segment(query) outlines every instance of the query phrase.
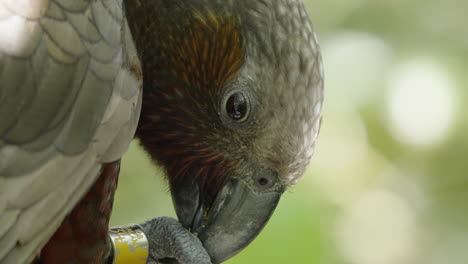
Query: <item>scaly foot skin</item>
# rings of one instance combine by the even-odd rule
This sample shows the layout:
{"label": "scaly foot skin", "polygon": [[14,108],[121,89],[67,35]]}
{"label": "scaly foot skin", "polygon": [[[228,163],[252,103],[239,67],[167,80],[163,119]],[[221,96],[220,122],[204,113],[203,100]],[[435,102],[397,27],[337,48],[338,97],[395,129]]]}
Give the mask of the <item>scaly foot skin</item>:
{"label": "scaly foot skin", "polygon": [[211,264],[210,258],[208,254],[199,239],[182,226],[177,220],[169,217],[159,217],[147,221],[141,224],[140,225],[148,240],[149,246],[149,255],[148,264],[161,264],[160,260],[169,258],[174,259],[180,264]]}

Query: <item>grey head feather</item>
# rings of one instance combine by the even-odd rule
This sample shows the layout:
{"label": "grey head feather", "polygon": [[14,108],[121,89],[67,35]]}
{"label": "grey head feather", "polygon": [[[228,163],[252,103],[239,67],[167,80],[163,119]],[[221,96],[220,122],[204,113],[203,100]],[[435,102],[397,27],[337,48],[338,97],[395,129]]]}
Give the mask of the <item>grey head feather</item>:
{"label": "grey head feather", "polygon": [[256,112],[255,121],[251,129],[256,131],[250,135],[256,135],[247,140],[254,157],[265,167],[269,167],[277,171],[282,182],[287,186],[295,184],[302,175],[314,152],[315,142],[319,132],[323,99],[324,73],[320,49],[313,25],[301,0],[198,0],[190,3],[195,7],[206,6],[233,14],[239,18],[241,27],[241,34],[246,47],[245,61],[236,81],[233,85],[241,87],[247,86],[255,98],[251,99],[256,103]]}
{"label": "grey head feather", "polygon": [[240,75],[247,80],[254,92],[258,102],[257,117],[258,123],[258,136],[253,144],[258,161],[266,166],[276,169],[284,184],[288,186],[297,182],[308,164],[314,152],[315,141],[319,131],[323,98],[323,68],[320,50],[312,24],[301,1],[289,0],[246,1],[238,1],[236,6],[247,5],[246,11],[242,17],[243,33],[247,48],[247,54],[244,66]]}

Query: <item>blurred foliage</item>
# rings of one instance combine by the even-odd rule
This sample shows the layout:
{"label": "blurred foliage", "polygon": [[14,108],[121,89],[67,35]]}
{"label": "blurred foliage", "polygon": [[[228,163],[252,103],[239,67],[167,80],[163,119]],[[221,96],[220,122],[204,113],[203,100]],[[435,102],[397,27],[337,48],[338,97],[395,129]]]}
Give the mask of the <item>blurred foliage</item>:
{"label": "blurred foliage", "polygon": [[[468,2],[451,0],[445,1],[423,0],[405,1],[336,0],[322,1],[305,1],[322,45],[326,77],[326,98],[323,126],[313,161],[302,181],[285,195],[267,227],[250,246],[226,264],[252,263],[395,264],[451,264],[466,263],[468,242],[468,176],[466,171],[468,152],[468,120],[467,116],[468,82],[468,30],[465,25]],[[168,189],[161,173],[134,142],[124,160],[111,223],[115,225],[142,221],[152,217],[165,215],[174,216]],[[429,62],[440,68],[440,75],[448,80],[452,86],[436,87],[453,95],[449,105],[438,104],[437,98],[431,98],[431,89],[413,96],[415,109],[408,108],[403,114],[420,111],[413,123],[424,125],[428,122],[439,122],[446,125],[442,134],[434,140],[420,144],[406,140],[398,127],[398,118],[389,114],[390,98],[393,94],[392,81],[403,64],[414,59]],[[432,113],[435,108],[447,108],[454,109],[439,120],[425,112]],[[433,80],[434,76],[428,73],[421,82]],[[424,109],[425,101],[435,103]],[[428,128],[426,133],[436,133]]]}

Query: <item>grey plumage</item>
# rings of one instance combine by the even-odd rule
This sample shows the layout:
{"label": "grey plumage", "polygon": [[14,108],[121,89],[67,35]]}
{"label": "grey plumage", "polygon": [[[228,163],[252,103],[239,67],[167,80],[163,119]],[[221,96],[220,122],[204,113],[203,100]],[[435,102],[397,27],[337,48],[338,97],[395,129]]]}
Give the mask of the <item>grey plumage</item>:
{"label": "grey plumage", "polygon": [[138,120],[141,96],[140,82],[131,68],[140,66],[122,14],[122,7],[120,1],[53,0],[24,1],[0,0],[0,106],[0,264],[28,263],[40,250],[67,214],[96,178],[103,162],[109,162],[121,158],[133,136]]}
{"label": "grey plumage", "polygon": [[283,183],[287,186],[295,184],[302,175],[313,154],[315,142],[319,131],[323,97],[324,76],[321,54],[316,34],[302,1],[296,0],[256,1],[242,0],[243,4],[235,3],[233,7],[243,6],[247,12],[238,12],[243,14],[243,27],[248,49],[248,57],[240,75],[251,81],[252,88],[261,100],[262,109],[257,119],[261,123],[257,132],[260,136],[258,141],[253,143],[260,148],[256,152],[259,160],[263,165],[277,170]]}

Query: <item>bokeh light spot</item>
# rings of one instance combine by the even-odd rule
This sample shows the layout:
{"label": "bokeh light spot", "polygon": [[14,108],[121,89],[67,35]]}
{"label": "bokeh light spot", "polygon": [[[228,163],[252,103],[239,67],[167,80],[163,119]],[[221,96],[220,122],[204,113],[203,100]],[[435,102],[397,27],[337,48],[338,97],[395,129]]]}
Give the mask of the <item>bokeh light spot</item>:
{"label": "bokeh light spot", "polygon": [[323,55],[326,62],[326,98],[329,98],[327,105],[339,109],[357,106],[371,102],[383,92],[382,78],[391,66],[391,57],[392,51],[386,42],[375,35],[365,32],[339,32],[332,35],[323,42]]}
{"label": "bokeh light spot", "polygon": [[[316,153],[310,165],[318,172],[309,174],[304,177],[309,180],[312,187],[329,200],[338,204],[346,203],[362,191],[366,186],[368,181],[364,174],[356,173],[363,164],[367,164],[369,156],[369,146],[367,136],[367,132],[363,121],[357,113],[351,111],[337,113],[327,112],[326,118],[321,129],[321,133],[320,138],[317,142],[317,147],[321,150]],[[372,166],[365,165],[368,168]]]}
{"label": "bokeh light spot", "polygon": [[454,110],[454,87],[448,75],[439,67],[435,63],[425,60],[415,60],[399,65],[390,80],[387,102],[389,118],[391,122],[391,130],[396,138],[404,143],[416,146],[426,146],[433,145],[440,142],[446,137],[453,122]]}
{"label": "bokeh light spot", "polygon": [[407,263],[414,253],[415,245],[415,219],[413,211],[403,199],[397,195],[391,192],[383,190],[372,190],[362,195],[362,197],[350,205],[338,219],[336,227],[336,241],[338,248],[346,259],[352,263],[359,264],[390,264]]}

